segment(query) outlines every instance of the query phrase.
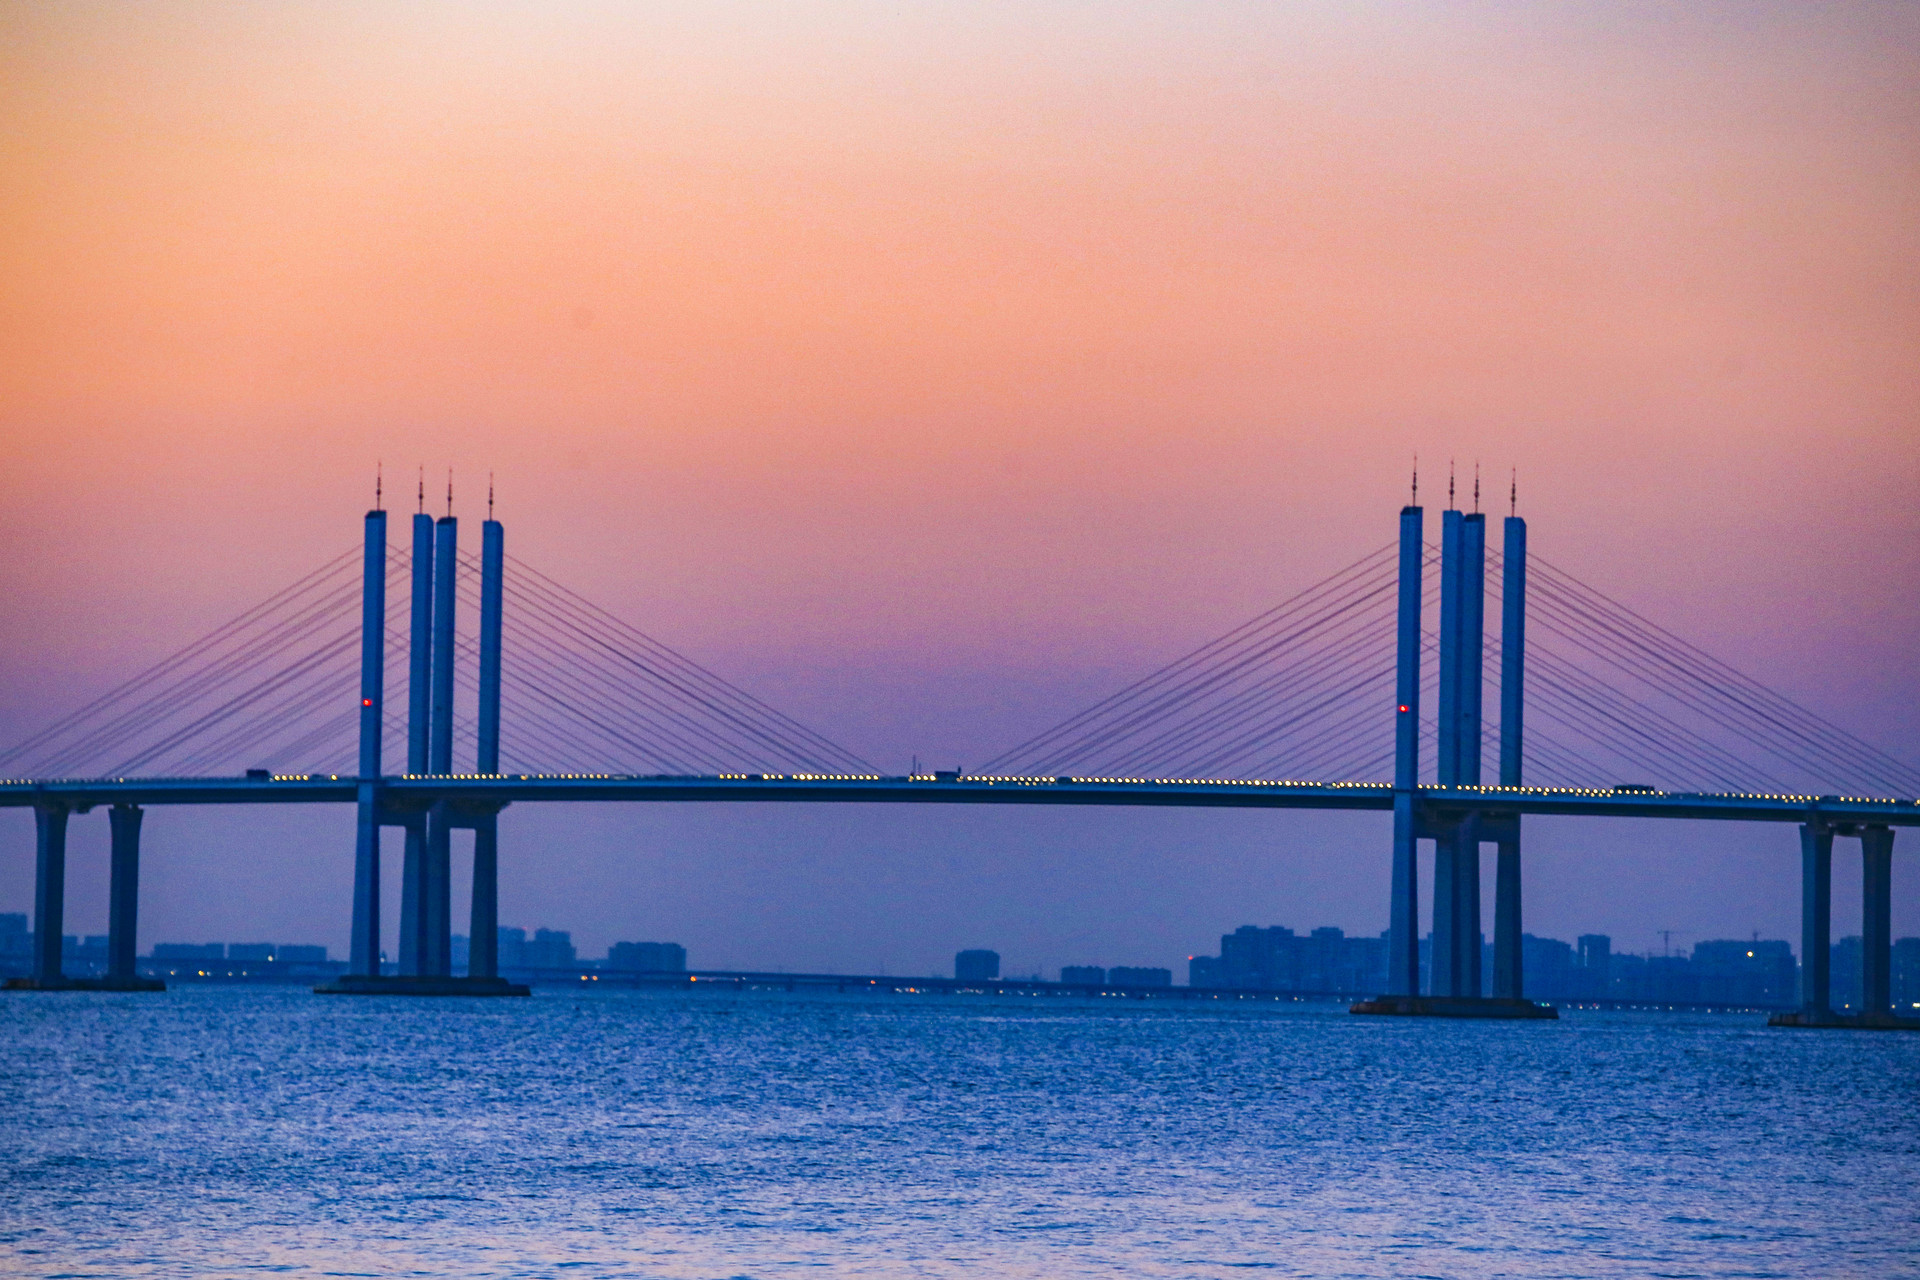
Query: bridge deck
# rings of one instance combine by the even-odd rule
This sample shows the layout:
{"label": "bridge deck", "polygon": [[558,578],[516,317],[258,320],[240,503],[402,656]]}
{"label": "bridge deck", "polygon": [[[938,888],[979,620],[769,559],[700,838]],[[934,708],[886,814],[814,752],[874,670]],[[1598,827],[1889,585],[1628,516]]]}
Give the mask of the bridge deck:
{"label": "bridge deck", "polygon": [[[1391,811],[1394,791],[1385,783],[1186,779],[916,775],[739,774],[707,776],[557,775],[393,775],[376,780],[383,803],[396,808],[425,808],[440,800],[494,807],[523,802],[743,802],[1076,805]],[[1611,789],[1422,786],[1416,793],[1423,810],[1437,815],[1471,810],[1489,814],[1633,817],[1708,820],[1855,823],[1920,826],[1920,799],[1764,794],[1713,794]],[[147,805],[344,803],[357,800],[360,780],[349,776],[299,774],[263,777],[0,780],[0,808],[56,803],[78,808],[119,803]]]}

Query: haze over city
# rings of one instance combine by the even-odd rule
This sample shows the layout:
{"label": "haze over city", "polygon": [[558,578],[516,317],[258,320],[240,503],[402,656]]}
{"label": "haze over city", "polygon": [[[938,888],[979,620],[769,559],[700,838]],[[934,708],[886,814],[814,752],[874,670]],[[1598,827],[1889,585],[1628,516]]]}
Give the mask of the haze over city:
{"label": "haze over city", "polygon": [[[1920,514],[1916,514],[1920,232],[1915,14],[1894,6],[1490,10],[1120,6],[989,9],[280,6],[143,10],[65,4],[0,14],[0,256],[1,566],[0,742],[16,741],[350,547],[381,467],[390,508],[409,513],[422,467],[432,509],[480,519],[490,476],[514,553],[886,769],[975,765],[1391,539],[1417,453],[1427,507],[1440,508],[1449,465],[1499,515],[1514,473],[1535,552],[1909,763],[1920,735]],[[1173,965],[1241,923],[1385,928],[1388,824],[1381,816],[1307,813],[522,805],[502,816],[502,920],[571,929],[584,948],[672,936],[705,966],[941,972],[959,946],[993,946],[1021,974],[1079,962]],[[1609,933],[1620,950],[1796,929],[1798,846],[1791,828],[1529,819],[1527,927],[1548,936]],[[336,809],[153,811],[145,829],[142,939],[284,938],[345,949],[353,817]],[[68,929],[105,930],[105,823],[74,824]],[[32,816],[0,811],[0,911],[32,906]],[[1835,919],[1857,918],[1858,880],[1838,876]],[[1894,932],[1920,932],[1920,906],[1898,893]]]}

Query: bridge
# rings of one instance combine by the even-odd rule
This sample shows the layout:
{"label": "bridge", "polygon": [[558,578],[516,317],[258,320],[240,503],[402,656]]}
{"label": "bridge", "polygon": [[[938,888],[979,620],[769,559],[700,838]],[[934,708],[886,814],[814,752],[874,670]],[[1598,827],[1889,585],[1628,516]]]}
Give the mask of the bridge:
{"label": "bridge", "polygon": [[[152,805],[344,803],[358,809],[348,991],[487,993],[506,989],[497,967],[498,814],[511,803],[726,802],[1163,806],[1374,811],[1392,815],[1389,983],[1375,1011],[1506,1016],[1549,1014],[1523,997],[1521,827],[1525,816],[1588,816],[1797,823],[1802,843],[1802,1025],[1834,1025],[1827,969],[1834,837],[1858,838],[1862,854],[1865,1023],[1896,1026],[1890,1007],[1891,858],[1895,828],[1920,824],[1920,771],[1836,727],[1552,566],[1528,557],[1526,521],[1506,516],[1500,552],[1487,548],[1487,516],[1449,507],[1432,546],[1420,505],[1400,511],[1398,539],[975,770],[889,775],[504,552],[504,527],[488,513],[478,558],[460,551],[457,518],[415,514],[404,564],[389,557],[386,511],[368,512],[361,545],[0,756],[1,806],[32,807],[37,819],[34,986],[78,986],[60,971],[68,819],[104,806],[111,823],[109,975],[99,986],[134,987],[141,816]],[[474,832],[469,969],[451,973],[451,832]],[[380,959],[383,829],[402,831],[398,972]],[[1492,999],[1482,999],[1481,846],[1495,848]],[[1423,841],[1432,844],[1430,981],[1421,989],[1418,862]],[[1489,567],[1500,576],[1498,639],[1486,627]],[[1497,781],[1482,778],[1491,683]],[[405,678],[405,717],[388,712],[387,688]],[[387,759],[387,733],[405,741],[404,766]],[[479,619],[475,638],[458,633],[462,608]],[[503,688],[513,717],[503,768]],[[280,763],[232,771],[236,757]],[[456,773],[456,743],[474,766]]]}

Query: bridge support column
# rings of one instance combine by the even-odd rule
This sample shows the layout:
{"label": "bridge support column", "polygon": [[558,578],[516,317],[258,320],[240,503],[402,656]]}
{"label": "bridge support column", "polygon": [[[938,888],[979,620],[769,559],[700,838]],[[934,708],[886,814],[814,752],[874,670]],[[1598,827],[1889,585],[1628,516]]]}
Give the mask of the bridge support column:
{"label": "bridge support column", "polygon": [[64,922],[64,895],[66,864],[66,840],[69,811],[65,805],[50,803],[35,806],[37,844],[32,977],[38,982],[58,984],[62,977],[62,933]]}
{"label": "bridge support column", "polygon": [[443,978],[451,974],[451,817],[444,803],[434,805],[427,818],[427,833],[422,880],[422,907],[421,974]]}
{"label": "bridge support column", "polygon": [[1434,839],[1433,899],[1429,965],[1429,993],[1435,996],[1455,995],[1458,951],[1456,936],[1458,920],[1456,879],[1458,872],[1458,835],[1456,829],[1442,832]]}
{"label": "bridge support column", "polygon": [[1862,976],[1862,1012],[1868,1015],[1891,1014],[1891,859],[1893,836],[1891,827],[1869,826],[1860,830],[1863,864]]}
{"label": "bridge support column", "polygon": [[[1515,515],[1504,520],[1503,536],[1499,770],[1501,787],[1522,786],[1525,658],[1525,610],[1527,555],[1526,523]],[[1499,841],[1496,868],[1493,995],[1499,999],[1524,999],[1521,845],[1520,840],[1521,818],[1513,815],[1511,837]]]}
{"label": "bridge support column", "polygon": [[378,976],[381,971],[380,951],[381,928],[380,904],[381,886],[380,843],[381,839],[378,788],[375,783],[363,779],[358,789],[356,847],[348,973],[358,976]]}
{"label": "bridge support column", "polygon": [[1480,874],[1480,844],[1477,815],[1470,815],[1461,823],[1457,837],[1454,874],[1455,904],[1453,995],[1475,997],[1483,994]]}
{"label": "bridge support column", "polygon": [[1521,884],[1520,844],[1517,837],[1498,842],[1495,901],[1493,997],[1505,999],[1523,999]]}
{"label": "bridge support column", "polygon": [[[485,775],[499,774],[500,707],[504,548],[502,525],[491,518],[492,495],[489,491],[489,516],[482,529],[476,772]],[[482,815],[475,821],[468,977],[492,979],[498,977],[498,813]]]}
{"label": "bridge support column", "polygon": [[1412,794],[1403,791],[1395,796],[1387,994],[1412,996],[1420,994],[1418,927],[1419,915],[1417,865],[1418,847],[1417,828]]}
{"label": "bridge support column", "polygon": [[121,981],[134,979],[136,972],[137,932],[140,844],[143,810],[136,805],[116,804],[109,811],[111,838],[108,962],[108,978]]}
{"label": "bridge support column", "polygon": [[421,976],[427,971],[423,968],[424,940],[423,906],[426,896],[425,876],[427,835],[425,814],[410,815],[405,825],[400,912],[398,971],[405,976]]}
{"label": "bridge support column", "polygon": [[377,977],[381,973],[380,948],[380,824],[378,779],[383,769],[383,740],[386,606],[386,514],[377,508],[366,515],[363,563],[363,591],[356,840],[348,972],[354,976]]}
{"label": "bridge support column", "polygon": [[1396,655],[1395,782],[1387,994],[1412,997],[1420,994],[1417,791],[1419,783],[1420,674],[1424,560],[1423,510],[1415,504],[1402,509],[1400,520]]}
{"label": "bridge support column", "polygon": [[472,885],[468,977],[493,978],[498,976],[497,948],[498,936],[497,814],[489,814],[477,820],[474,827],[473,879]]}
{"label": "bridge support column", "polygon": [[1808,823],[1801,826],[1802,860],[1802,924],[1801,1005],[1803,1014],[1822,1015],[1830,1011],[1831,856],[1833,837],[1832,829],[1820,823]]}

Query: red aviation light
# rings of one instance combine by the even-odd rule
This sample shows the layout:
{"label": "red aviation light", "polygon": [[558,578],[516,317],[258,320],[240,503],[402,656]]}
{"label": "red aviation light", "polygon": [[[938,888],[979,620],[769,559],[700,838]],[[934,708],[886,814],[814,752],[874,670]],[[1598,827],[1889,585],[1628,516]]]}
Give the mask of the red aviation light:
{"label": "red aviation light", "polygon": [[1410,706],[1406,704],[1402,704],[1398,706],[1398,712],[1403,714],[1410,713]]}
{"label": "red aviation light", "polygon": [[363,698],[362,707],[371,707],[373,704],[372,699],[368,698]]}

